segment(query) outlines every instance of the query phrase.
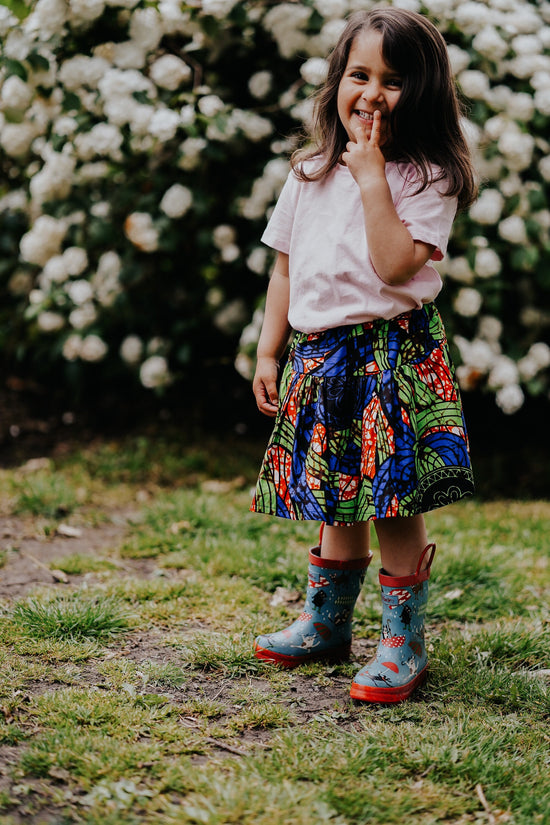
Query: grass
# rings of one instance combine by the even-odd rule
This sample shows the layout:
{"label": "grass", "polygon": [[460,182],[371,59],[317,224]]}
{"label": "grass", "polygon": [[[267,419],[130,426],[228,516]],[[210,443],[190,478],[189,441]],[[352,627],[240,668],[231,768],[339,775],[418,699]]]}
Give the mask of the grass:
{"label": "grass", "polygon": [[[61,520],[96,528],[123,510],[132,509],[131,529],[112,544],[92,553],[80,548],[47,563],[69,576],[69,584],[40,585],[19,597],[0,601],[0,825],[24,822],[96,825],[273,825],[367,825],[373,823],[536,825],[550,821],[550,693],[550,569],[548,543],[550,502],[464,502],[428,515],[429,532],[439,545],[431,581],[428,617],[429,678],[409,702],[392,707],[356,705],[349,700],[349,682],[378,638],[380,609],[375,561],[357,605],[355,635],[358,660],[336,666],[312,664],[294,671],[278,670],[252,656],[253,636],[292,621],[301,605],[270,601],[279,587],[303,592],[307,549],[317,541],[316,527],[249,514],[250,491],[263,447],[236,449],[234,444],[173,443],[165,436],[130,438],[120,443],[98,440],[84,450],[72,450],[33,471],[17,468],[0,472],[3,509],[25,534],[34,529],[47,549]],[[12,550],[0,548],[8,574]]]}

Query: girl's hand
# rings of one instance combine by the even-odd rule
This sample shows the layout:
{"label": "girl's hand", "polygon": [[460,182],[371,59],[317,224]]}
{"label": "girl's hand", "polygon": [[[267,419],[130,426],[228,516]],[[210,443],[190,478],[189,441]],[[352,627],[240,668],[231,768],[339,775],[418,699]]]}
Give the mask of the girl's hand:
{"label": "girl's hand", "polygon": [[354,132],[356,140],[348,142],[346,149],[342,156],[342,160],[348,167],[353,177],[360,186],[375,177],[385,177],[385,159],[380,147],[381,117],[380,110],[375,110],[372,124],[370,137],[366,137],[368,126],[358,126]]}
{"label": "girl's hand", "polygon": [[276,359],[266,356],[258,357],[255,375],[253,382],[253,390],[258,408],[262,413],[270,417],[275,417],[278,410],[278,397],[277,382],[279,365]]}

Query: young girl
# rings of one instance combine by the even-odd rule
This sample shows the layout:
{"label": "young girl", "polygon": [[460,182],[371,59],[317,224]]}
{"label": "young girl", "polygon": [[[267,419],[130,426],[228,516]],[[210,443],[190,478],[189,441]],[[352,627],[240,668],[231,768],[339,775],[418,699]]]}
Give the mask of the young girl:
{"label": "young girl", "polygon": [[[262,239],[278,252],[268,291],[253,388],[259,410],[276,419],[250,509],[286,518],[322,521],[320,544],[309,553],[309,583],[304,611],[289,628],[256,639],[256,657],[291,667],[316,659],[339,660],[350,654],[352,613],[369,561],[369,522],[373,519],[381,552],[382,633],[376,656],[354,677],[350,696],[363,701],[388,703],[404,700],[425,677],[427,664],[423,624],[434,545],[428,543],[423,513],[472,494],[473,485],[463,413],[441,319],[433,302],[443,284],[431,262],[443,258],[456,210],[468,206],[477,194],[472,165],[460,123],[460,110],[444,40],[435,27],[421,15],[396,8],[381,8],[352,15],[329,61],[327,80],[317,98],[313,142],[292,157],[292,169]],[[279,362],[293,328],[295,333],[277,393]]]}

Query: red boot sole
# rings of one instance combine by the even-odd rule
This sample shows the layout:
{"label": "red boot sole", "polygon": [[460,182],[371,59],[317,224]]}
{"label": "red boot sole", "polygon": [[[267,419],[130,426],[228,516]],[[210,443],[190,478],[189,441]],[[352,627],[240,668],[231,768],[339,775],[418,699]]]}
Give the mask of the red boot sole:
{"label": "red boot sole", "polygon": [[394,687],[380,688],[363,685],[353,682],[351,686],[350,693],[351,698],[362,701],[374,703],[388,704],[400,702],[406,700],[419,685],[425,680],[427,673],[427,667],[425,667],[415,678],[405,685],[398,687]]}
{"label": "red boot sole", "polygon": [[338,663],[348,660],[351,652],[351,645],[332,651],[328,651],[324,653],[310,654],[299,656],[292,656],[275,652],[258,646],[255,647],[254,655],[258,659],[271,662],[285,668],[293,668],[310,662],[321,661],[332,663]]}

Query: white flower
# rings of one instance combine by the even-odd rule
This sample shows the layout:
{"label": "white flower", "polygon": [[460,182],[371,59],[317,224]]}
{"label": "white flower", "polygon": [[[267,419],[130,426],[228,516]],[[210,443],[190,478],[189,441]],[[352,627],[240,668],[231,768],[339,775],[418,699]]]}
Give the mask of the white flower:
{"label": "white flower", "polygon": [[472,317],[478,314],[482,304],[482,295],[475,289],[467,287],[463,287],[458,292],[453,302],[454,310],[460,315],[467,317]]}
{"label": "white flower", "polygon": [[63,62],[58,72],[58,78],[68,91],[76,91],[85,86],[92,88],[97,86],[109,68],[109,62],[103,58],[97,57],[91,57],[84,55],[77,55]]}
{"label": "white flower", "polygon": [[87,23],[92,22],[102,15],[105,7],[105,0],[70,0],[70,14],[75,23]]}
{"label": "white flower", "polygon": [[474,268],[477,275],[482,278],[489,278],[499,273],[502,267],[501,260],[495,251],[489,248],[484,249],[480,249],[476,252]]}
{"label": "white flower", "polygon": [[170,140],[176,135],[177,129],[180,123],[180,117],[178,113],[168,108],[164,109],[162,108],[156,110],[152,115],[149,126],[149,130],[151,134],[162,142],[166,142]]}
{"label": "white flower", "polygon": [[491,316],[483,316],[480,320],[478,333],[480,338],[484,339],[490,342],[497,342],[502,334],[503,327],[502,323],[498,318]]}
{"label": "white flower", "polygon": [[510,358],[501,354],[496,360],[494,365],[490,372],[487,380],[490,388],[496,389],[518,383],[519,377],[518,369],[516,363]]}
{"label": "white flower", "polygon": [[67,229],[66,223],[47,215],[38,217],[29,231],[22,236],[20,243],[20,252],[22,260],[42,266],[46,265],[48,259],[59,252],[62,240],[65,236]]}
{"label": "white flower", "polygon": [[122,263],[118,254],[113,251],[107,251],[101,255],[96,273],[92,276],[91,282],[96,294],[96,298],[102,306],[108,307],[112,306],[117,296],[121,292],[122,288],[119,278],[122,267]]}
{"label": "white flower", "polygon": [[252,96],[258,99],[264,98],[269,92],[272,86],[273,76],[270,71],[265,70],[257,72],[250,77],[248,84],[249,90]]}
{"label": "white flower", "polygon": [[447,49],[452,71],[455,76],[466,69],[470,63],[470,56],[468,52],[453,44],[449,44]]}
{"label": "white flower", "polygon": [[324,23],[316,39],[321,53],[324,55],[331,51],[336,45],[346,25],[346,20],[335,18],[336,19],[331,19]]}
{"label": "white flower", "polygon": [[499,222],[498,229],[499,235],[505,240],[515,244],[526,244],[528,239],[525,224],[522,218],[517,215],[513,215]]}
{"label": "white flower", "polygon": [[97,312],[92,302],[88,302],[71,311],[69,318],[69,322],[74,329],[81,330],[89,326],[97,320]]}
{"label": "white flower", "polygon": [[158,46],[163,35],[162,22],[158,13],[153,7],[136,10],[132,15],[129,30],[130,38],[138,44],[144,51],[154,51]]}
{"label": "white flower", "polygon": [[168,364],[165,357],[158,355],[152,355],[143,362],[140,368],[140,380],[143,386],[150,389],[153,389],[165,386],[171,382],[171,376],[168,369]]}
{"label": "white flower", "polygon": [[241,376],[247,380],[252,380],[254,373],[254,362],[248,355],[240,351],[235,358],[234,362],[234,366],[236,370]]}
{"label": "white flower", "polygon": [[127,217],[124,223],[124,231],[128,239],[140,250],[146,252],[153,252],[157,250],[158,246],[158,232],[154,226],[150,213],[134,212]]}
{"label": "white flower", "polygon": [[258,308],[254,312],[250,323],[242,331],[239,342],[239,346],[244,348],[252,345],[256,345],[260,336],[262,326],[264,321],[265,313],[263,309]]}
{"label": "white flower", "polygon": [[25,211],[27,204],[27,196],[23,189],[13,189],[1,197],[0,198],[0,212],[7,211]]}
{"label": "white flower", "polygon": [[68,336],[63,344],[62,353],[65,359],[69,361],[74,361],[78,359],[81,351],[82,339],[80,335],[72,333]]}
{"label": "white flower", "polygon": [[521,122],[527,122],[532,119],[535,109],[535,103],[531,95],[524,93],[515,93],[510,98],[507,107],[507,111],[509,116]]}
{"label": "white flower", "polygon": [[225,224],[223,224],[216,227],[213,231],[213,242],[216,247],[221,250],[226,246],[234,243],[236,238],[236,232],[233,227]]}
{"label": "white flower", "polygon": [[119,350],[121,358],[130,365],[136,365],[141,359],[143,352],[143,342],[137,335],[128,335],[123,341]]}
{"label": "white flower", "polygon": [[166,54],[154,61],[150,69],[150,76],[157,86],[171,91],[175,91],[180,87],[182,83],[189,81],[192,75],[190,67],[180,58],[175,55],[170,54]]}
{"label": "white flower", "polygon": [[509,130],[502,134],[498,141],[498,148],[505,157],[508,167],[513,171],[520,171],[527,168],[531,163],[535,142],[534,138],[529,134],[517,131]]}
{"label": "white flower", "polygon": [[534,97],[534,105],[542,114],[546,115],[550,115],[550,89],[548,88],[536,90]]}
{"label": "white flower", "polygon": [[67,280],[69,275],[63,255],[53,255],[46,263],[38,279],[38,284],[41,289],[48,290],[53,283],[60,284]]}
{"label": "white flower", "polygon": [[247,265],[249,269],[257,274],[264,274],[267,261],[267,250],[262,247],[256,247],[249,255],[246,260]]}
{"label": "white flower", "polygon": [[33,201],[40,205],[46,201],[57,199],[65,199],[72,190],[74,172],[76,164],[76,159],[67,153],[49,151],[47,155],[46,162],[40,171],[30,181],[29,188]]}
{"label": "white flower", "polygon": [[82,339],[79,355],[82,360],[90,362],[96,362],[102,360],[106,355],[108,351],[108,346],[98,335],[91,334]]}
{"label": "white flower", "polygon": [[489,91],[490,86],[488,76],[479,70],[464,70],[458,76],[458,81],[465,96],[472,99],[485,99]]}
{"label": "white flower", "polygon": [[271,134],[273,130],[273,126],[271,121],[252,112],[239,109],[234,109],[231,113],[227,121],[226,132],[227,136],[234,134],[236,129],[242,130],[249,139],[253,141],[258,141],[263,139]]}
{"label": "white flower", "polygon": [[539,368],[540,370],[550,366],[550,347],[544,342],[535,342],[530,348],[528,352],[528,356],[533,359]]}
{"label": "white flower", "polygon": [[193,198],[191,190],[180,184],[174,184],[165,192],[160,203],[160,208],[169,218],[180,218],[188,211],[192,204]]}
{"label": "white flower", "polygon": [[101,218],[105,218],[109,217],[111,210],[111,204],[107,201],[98,201],[90,206],[90,214],[94,217]]}
{"label": "white flower", "polygon": [[225,109],[225,105],[221,99],[217,95],[211,94],[210,95],[206,95],[200,98],[197,105],[200,112],[207,117],[213,117]]}
{"label": "white flower", "polygon": [[497,404],[505,414],[512,414],[521,408],[524,402],[524,395],[519,385],[510,384],[498,390],[495,399]]}
{"label": "white flower", "polygon": [[72,281],[66,284],[65,289],[66,292],[74,304],[79,305],[79,306],[85,304],[93,298],[93,289],[91,285],[88,281],[79,278],[78,280]]}
{"label": "white flower", "polygon": [[521,35],[514,38],[511,43],[512,48],[518,55],[523,54],[537,54],[541,52],[543,47],[541,40],[535,35]]}
{"label": "white flower", "polygon": [[492,25],[488,25],[482,29],[474,38],[472,44],[474,49],[490,59],[497,62],[505,56],[509,48],[506,42]]}
{"label": "white flower", "polygon": [[12,75],[2,82],[0,97],[2,108],[22,111],[26,109],[29,105],[33,95],[33,90],[26,82],[16,75]]}
{"label": "white flower", "polygon": [[245,304],[242,299],[235,299],[223,307],[214,317],[213,321],[216,327],[226,334],[231,334],[242,328],[247,316],[247,312]]}
{"label": "white flower", "polygon": [[240,255],[240,251],[239,247],[235,244],[226,244],[221,251],[221,257],[224,262],[229,263],[233,262],[238,259]]}
{"label": "white flower", "polygon": [[326,59],[317,57],[310,57],[300,68],[300,74],[306,82],[312,85],[317,86],[321,84],[326,80],[328,69],[328,62]]}
{"label": "white flower", "polygon": [[180,150],[181,154],[178,160],[178,167],[185,170],[191,170],[195,168],[200,161],[202,153],[207,146],[207,141],[203,138],[198,138],[188,137],[180,146]]}
{"label": "white flower", "polygon": [[446,273],[449,277],[458,282],[466,284],[470,284],[474,282],[475,276],[465,256],[460,256],[455,258],[449,258],[445,264]]}
{"label": "white flower", "polygon": [[150,100],[155,100],[158,95],[155,85],[146,77],[140,72],[136,70],[125,70],[110,68],[103,76],[98,84],[99,90],[102,96],[106,100],[131,95],[137,92],[145,92]]}
{"label": "white flower", "polygon": [[333,18],[341,18],[345,16],[348,10],[348,5],[347,0],[314,0],[315,7],[321,16],[326,19]]}
{"label": "white flower", "polygon": [[202,9],[205,14],[213,16],[219,19],[223,19],[227,17],[236,4],[237,0],[202,0]]}
{"label": "white flower", "polygon": [[0,6],[0,37],[4,38],[8,33],[10,29],[17,25],[17,18],[4,6]]}
{"label": "white flower", "polygon": [[485,373],[493,366],[496,356],[494,349],[489,342],[477,338],[471,342],[459,335],[455,335],[453,340],[459,350],[462,361],[467,365],[474,367],[481,373]]}
{"label": "white flower", "polygon": [[547,157],[542,158],[539,162],[539,170],[542,176],[545,181],[550,182],[550,155],[545,156]]}
{"label": "white flower", "polygon": [[0,144],[7,155],[11,157],[18,158],[28,153],[32,142],[37,135],[37,131],[34,124],[27,122],[19,123],[6,123],[2,128],[0,136]]}
{"label": "white flower", "polygon": [[114,44],[113,50],[113,64],[122,69],[141,69],[144,65],[146,61],[146,49],[140,44],[133,40],[129,40]]}
{"label": "white flower", "polygon": [[101,155],[110,157],[115,160],[122,158],[120,150],[123,140],[123,135],[118,127],[109,123],[97,123],[89,132],[78,134],[75,140],[75,147],[80,158],[85,161],[90,160],[96,155]]}
{"label": "white flower", "polygon": [[186,128],[190,126],[195,122],[196,118],[196,114],[194,106],[190,104],[182,107],[180,111],[180,121],[182,126]]}
{"label": "white flower", "polygon": [[25,20],[23,25],[25,30],[29,33],[31,33],[41,40],[46,41],[62,32],[63,32],[69,9],[65,0],[38,0],[32,12]]}
{"label": "white flower", "polygon": [[471,219],[481,224],[488,225],[496,224],[499,220],[504,206],[504,199],[498,190],[492,189],[485,189],[480,195],[478,199],[469,210],[469,214]]}
{"label": "white flower", "polygon": [[38,314],[37,322],[39,329],[44,332],[55,332],[61,329],[65,324],[65,319],[61,314],[50,311],[45,311]]}

